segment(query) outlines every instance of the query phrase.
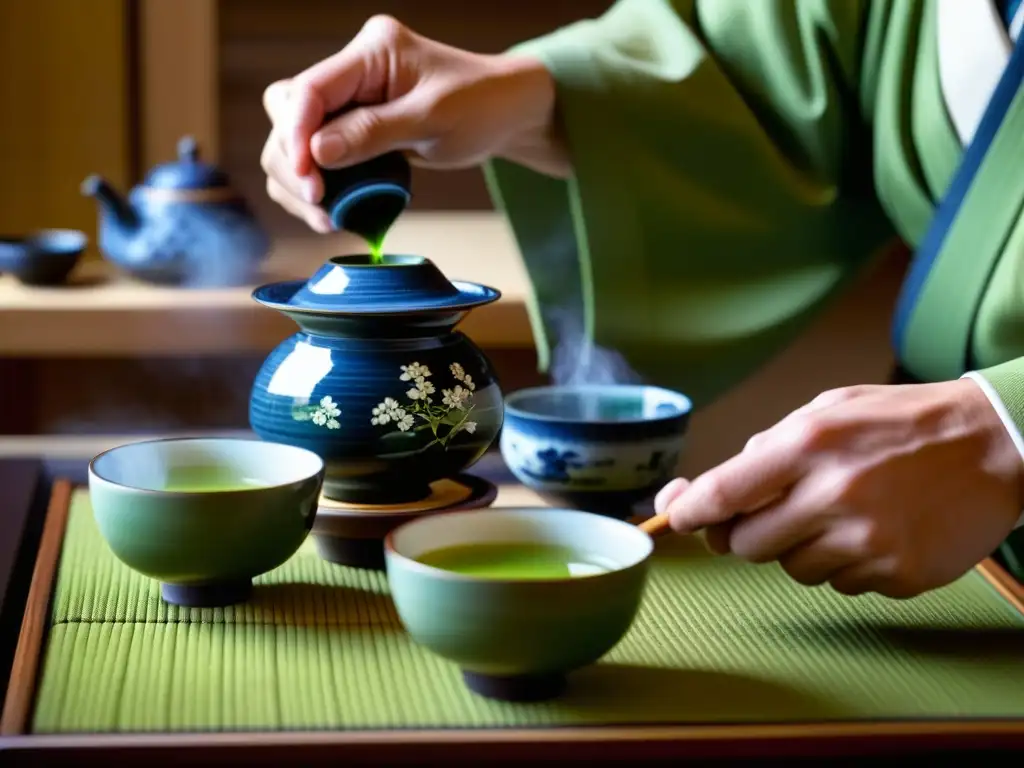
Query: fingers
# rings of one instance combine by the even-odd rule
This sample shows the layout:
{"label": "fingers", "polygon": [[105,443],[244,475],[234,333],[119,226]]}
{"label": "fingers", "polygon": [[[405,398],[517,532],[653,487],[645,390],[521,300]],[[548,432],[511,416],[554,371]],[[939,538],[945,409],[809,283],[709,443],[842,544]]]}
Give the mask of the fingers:
{"label": "fingers", "polygon": [[669,515],[672,526],[677,532],[688,533],[729,520],[733,516],[755,510],[784,494],[788,488],[801,477],[802,466],[795,454],[780,448],[779,450],[757,450],[745,451],[699,477],[666,505],[665,513]]}
{"label": "fingers", "polygon": [[265,90],[263,100],[265,110],[273,126],[271,138],[276,142],[273,151],[280,155],[279,170],[283,173],[301,180],[305,177],[316,175],[309,146],[310,137],[320,126],[326,114],[322,99],[314,90],[295,79],[275,82]]}
{"label": "fingers", "polygon": [[271,85],[264,94],[264,106],[274,125],[261,154],[260,163],[268,179],[267,190],[272,199],[279,202],[290,212],[294,213],[294,206],[285,205],[283,200],[277,200],[283,191],[296,204],[302,203],[313,205],[319,201],[323,193],[322,181],[309,158],[308,141],[305,149],[296,149],[295,135],[291,127],[291,112],[295,102],[293,92],[288,83],[282,81]]}
{"label": "fingers", "polygon": [[422,90],[404,97],[385,103],[357,108],[337,118],[319,130],[312,138],[311,146],[315,162],[322,167],[329,168],[356,164],[394,150],[411,149],[424,132],[425,116],[429,111],[429,95]]}
{"label": "fingers", "polygon": [[848,596],[854,596],[874,592],[895,599],[904,599],[914,597],[925,591],[916,580],[895,578],[893,574],[899,571],[894,557],[861,561],[840,570],[831,576],[829,580],[830,585],[835,591]]}
{"label": "fingers", "polygon": [[387,66],[374,66],[375,61],[388,61],[392,59],[396,42],[404,28],[390,17],[374,17],[365,24],[359,34],[339,52],[311,66],[290,81],[272,85],[264,97],[266,109],[282,138],[285,152],[291,162],[291,170],[300,177],[315,173],[315,164],[310,145],[311,138],[322,126],[328,114],[355,101],[375,101],[384,99],[389,85]]}
{"label": "fingers", "polygon": [[[731,533],[734,521],[730,521],[710,526],[704,530],[703,543],[713,554],[726,554],[729,550],[729,537]],[[664,486],[655,497],[654,508],[656,514],[663,514],[679,495],[683,493],[690,483],[686,478],[675,478]]]}
{"label": "fingers", "polygon": [[778,559],[789,551],[817,537],[825,528],[827,518],[817,506],[818,499],[798,485],[789,494],[751,514],[734,519],[728,538],[728,550],[739,557],[753,563],[767,563]]}
{"label": "fingers", "polygon": [[269,197],[294,216],[304,220],[314,231],[324,234],[332,231],[332,226],[328,216],[323,210],[298,198],[273,178],[268,178],[267,185],[267,192]]}
{"label": "fingers", "polygon": [[[408,126],[413,117],[393,99],[401,94],[401,86],[394,79],[405,70],[397,65],[401,46],[407,47],[415,36],[391,17],[377,16],[369,20],[360,32],[344,49],[310,67],[292,79],[275,82],[266,89],[263,100],[265,110],[273,126],[261,157],[261,164],[268,177],[268,194],[290,212],[304,219],[319,232],[327,217],[309,207],[319,202],[323,194],[323,184],[314,154],[314,143],[331,165],[349,164],[368,158],[392,147],[409,133]],[[380,102],[389,102],[370,111],[360,109],[338,121],[325,133],[319,135],[328,114],[354,102]]]}
{"label": "fingers", "polygon": [[778,558],[781,566],[792,579],[806,586],[817,586],[832,580],[838,573],[860,561],[861,557],[855,537],[851,536],[849,530],[843,527],[835,527],[783,554]]}
{"label": "fingers", "polygon": [[824,413],[835,407],[877,391],[879,386],[858,386],[827,391],[787,416],[770,429],[751,438],[741,453],[696,479],[665,508],[674,529],[683,533],[722,523],[734,516],[755,510],[782,496],[810,469],[817,455],[831,448],[841,424]]}
{"label": "fingers", "polygon": [[725,522],[712,525],[704,529],[704,542],[708,550],[717,555],[723,555],[730,552],[730,539],[733,529],[738,521],[737,517]]}
{"label": "fingers", "polygon": [[[391,16],[377,15],[368,20],[359,33],[343,50],[308,69],[295,79],[308,101],[304,106],[303,121],[295,126],[295,136],[310,148],[310,161],[324,167],[354,164],[396,148],[400,142],[410,137],[415,122],[411,113],[417,99],[404,99],[405,91],[417,78],[400,77],[399,72],[409,73],[395,62],[409,57],[409,49],[419,38]],[[369,105],[348,112],[327,126],[323,124],[326,115],[354,102]]]}
{"label": "fingers", "polygon": [[378,14],[368,19],[357,35],[341,50],[306,69],[297,79],[305,86],[318,94],[328,113],[354,102],[384,102],[397,94],[391,92],[391,67],[399,50],[407,47],[418,38],[414,33],[394,18],[385,14]]}

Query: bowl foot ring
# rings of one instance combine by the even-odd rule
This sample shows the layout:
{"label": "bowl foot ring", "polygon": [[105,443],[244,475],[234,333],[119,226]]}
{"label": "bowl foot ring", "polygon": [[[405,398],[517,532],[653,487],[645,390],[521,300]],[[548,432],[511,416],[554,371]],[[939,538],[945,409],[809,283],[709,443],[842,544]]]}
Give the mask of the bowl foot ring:
{"label": "bowl foot ring", "polygon": [[251,579],[185,585],[161,583],[161,596],[165,602],[184,607],[223,607],[245,602],[252,596],[253,586]]}
{"label": "bowl foot ring", "polygon": [[465,684],[469,690],[483,697],[502,701],[524,703],[545,701],[558,697],[567,689],[567,677],[563,674],[500,676],[493,676],[463,671],[462,676]]}

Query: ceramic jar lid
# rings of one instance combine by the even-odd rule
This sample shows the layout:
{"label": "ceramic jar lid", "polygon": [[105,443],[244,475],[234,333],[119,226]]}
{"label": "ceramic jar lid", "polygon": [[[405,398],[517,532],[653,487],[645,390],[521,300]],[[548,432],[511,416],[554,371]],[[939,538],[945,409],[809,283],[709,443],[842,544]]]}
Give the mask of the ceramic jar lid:
{"label": "ceramic jar lid", "polygon": [[433,262],[423,257],[396,255],[386,255],[382,264],[372,264],[369,255],[336,256],[327,262],[307,281],[287,281],[260,286],[252,295],[260,303],[285,312],[304,312],[334,314],[401,314],[419,312],[452,310],[463,311],[490,303],[500,298],[500,291],[490,287],[465,281],[449,281]]}

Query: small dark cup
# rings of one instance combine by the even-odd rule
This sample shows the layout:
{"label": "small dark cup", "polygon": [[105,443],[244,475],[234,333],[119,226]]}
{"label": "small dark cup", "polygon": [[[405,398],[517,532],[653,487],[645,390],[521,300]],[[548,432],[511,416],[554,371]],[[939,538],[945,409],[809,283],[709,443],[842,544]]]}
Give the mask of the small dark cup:
{"label": "small dark cup", "polygon": [[40,231],[25,237],[0,237],[0,273],[11,273],[24,285],[39,286],[53,286],[65,283],[80,259],[88,243],[88,238],[84,233],[74,230],[51,229]]}
{"label": "small dark cup", "polygon": [[[327,214],[336,229],[349,231],[369,241],[379,241],[410,202],[411,170],[408,160],[401,152],[394,151],[384,154],[355,165],[341,168],[320,168],[325,190],[320,205]],[[351,105],[328,115],[326,124],[359,105]]]}

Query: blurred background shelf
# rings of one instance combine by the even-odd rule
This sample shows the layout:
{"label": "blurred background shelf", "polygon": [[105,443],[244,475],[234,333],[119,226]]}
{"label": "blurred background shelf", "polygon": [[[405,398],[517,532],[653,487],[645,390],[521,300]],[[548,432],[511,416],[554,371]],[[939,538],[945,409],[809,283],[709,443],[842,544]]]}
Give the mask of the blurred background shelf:
{"label": "blurred background shelf", "polygon": [[[0,355],[30,358],[103,358],[129,356],[228,356],[269,351],[298,328],[290,319],[253,301],[252,286],[213,290],[157,287],[123,277],[103,262],[93,259],[77,268],[72,285],[56,288],[29,288],[8,277],[0,277]],[[398,223],[387,243],[389,252],[417,254],[431,258],[449,278],[482,282],[502,291],[501,301],[473,311],[459,327],[486,348],[532,348],[533,337],[526,309],[528,284],[513,238],[503,218],[491,211],[440,212],[411,212]],[[258,282],[309,277],[329,256],[365,251],[365,246],[343,235],[279,237]]]}

